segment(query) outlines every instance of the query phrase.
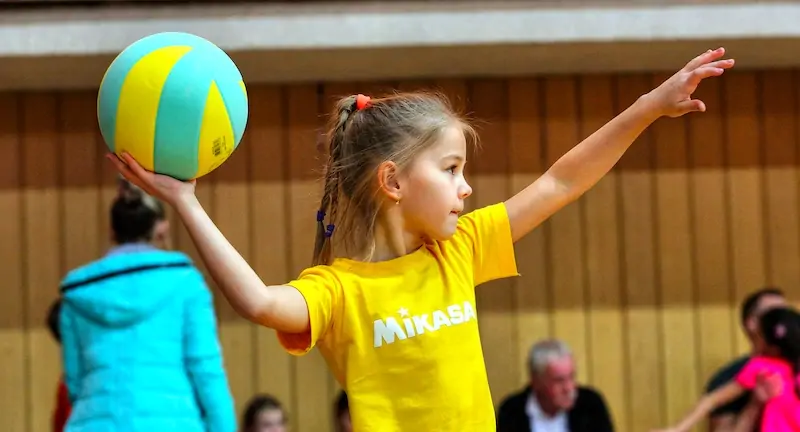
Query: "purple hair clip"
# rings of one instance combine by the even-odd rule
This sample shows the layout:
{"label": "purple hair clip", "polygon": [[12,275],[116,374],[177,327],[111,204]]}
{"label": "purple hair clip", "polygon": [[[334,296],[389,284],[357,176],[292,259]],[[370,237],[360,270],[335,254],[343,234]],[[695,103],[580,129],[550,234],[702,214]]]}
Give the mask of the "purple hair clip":
{"label": "purple hair clip", "polygon": [[325,216],[325,212],[321,210],[320,209],[317,213],[316,221],[321,222],[323,221]]}
{"label": "purple hair clip", "polygon": [[335,226],[332,224],[328,224],[327,227],[325,234],[325,237],[329,238],[332,236]]}

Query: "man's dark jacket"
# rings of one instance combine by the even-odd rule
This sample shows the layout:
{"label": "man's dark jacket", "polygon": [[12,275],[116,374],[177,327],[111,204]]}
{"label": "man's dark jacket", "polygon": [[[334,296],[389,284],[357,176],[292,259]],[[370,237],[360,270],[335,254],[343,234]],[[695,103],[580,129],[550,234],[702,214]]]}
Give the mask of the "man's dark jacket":
{"label": "man's dark jacket", "polygon": [[[603,397],[596,391],[588,387],[578,387],[578,394],[574,406],[567,414],[569,432],[614,432],[612,419]],[[526,408],[528,398],[531,393],[530,387],[526,387],[521,391],[506,398],[499,407],[497,415],[497,432],[537,432],[531,430],[530,421]]]}

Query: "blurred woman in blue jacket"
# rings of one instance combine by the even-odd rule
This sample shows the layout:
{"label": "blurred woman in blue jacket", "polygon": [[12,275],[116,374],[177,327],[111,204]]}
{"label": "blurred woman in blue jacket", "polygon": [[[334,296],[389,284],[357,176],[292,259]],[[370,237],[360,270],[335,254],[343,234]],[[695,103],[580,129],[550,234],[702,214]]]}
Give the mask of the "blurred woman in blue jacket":
{"label": "blurred woman in blue jacket", "polygon": [[211,294],[201,274],[184,253],[160,250],[152,245],[157,222],[164,219],[161,204],[134,186],[125,183],[111,210],[111,225],[116,246],[103,258],[71,271],[62,282],[62,308],[60,318],[66,386],[73,406],[66,432],[140,432],[180,431],[185,432],[234,432],[236,428],[235,410],[224,367]]}

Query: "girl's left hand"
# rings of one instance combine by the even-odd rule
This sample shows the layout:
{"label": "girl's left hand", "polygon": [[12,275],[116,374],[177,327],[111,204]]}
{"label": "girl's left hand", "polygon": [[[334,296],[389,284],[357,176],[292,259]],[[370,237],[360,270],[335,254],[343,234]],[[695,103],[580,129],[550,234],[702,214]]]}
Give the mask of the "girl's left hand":
{"label": "girl's left hand", "polygon": [[734,66],[734,59],[719,60],[725,53],[725,48],[719,48],[715,50],[709,50],[693,59],[683,68],[645,96],[649,102],[650,107],[659,116],[678,117],[690,112],[704,112],[706,108],[705,104],[700,100],[690,98],[703,79],[722,75],[725,70]]}

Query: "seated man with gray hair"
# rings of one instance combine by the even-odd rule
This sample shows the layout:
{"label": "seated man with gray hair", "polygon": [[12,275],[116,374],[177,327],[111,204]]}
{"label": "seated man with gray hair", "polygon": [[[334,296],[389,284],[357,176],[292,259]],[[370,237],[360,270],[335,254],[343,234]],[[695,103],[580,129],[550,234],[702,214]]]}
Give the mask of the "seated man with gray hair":
{"label": "seated man with gray hair", "polygon": [[545,340],[535,344],[531,349],[528,358],[530,382],[523,390],[506,398],[499,407],[497,418],[498,424],[496,432],[613,432],[614,428],[609,411],[603,397],[596,391],[587,387],[577,385],[575,379],[575,366],[571,350],[564,342],[557,340]]}

